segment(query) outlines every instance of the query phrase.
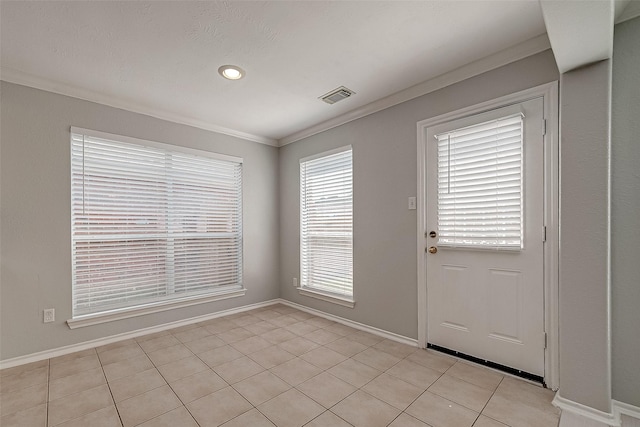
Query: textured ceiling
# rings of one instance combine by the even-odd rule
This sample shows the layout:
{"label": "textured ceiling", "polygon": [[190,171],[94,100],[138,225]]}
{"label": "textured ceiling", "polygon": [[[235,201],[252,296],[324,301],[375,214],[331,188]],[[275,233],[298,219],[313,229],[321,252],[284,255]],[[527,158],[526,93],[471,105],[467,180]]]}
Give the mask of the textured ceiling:
{"label": "textured ceiling", "polygon": [[[22,81],[47,81],[51,87],[73,88],[75,93],[91,94],[96,99],[116,99],[142,110],[162,112],[165,117],[183,118],[274,140],[280,139],[545,33],[539,1],[318,1],[184,1],[174,2],[62,1],[40,2],[2,0],[1,5],[1,62],[3,75],[26,76]],[[335,105],[324,104],[318,97],[343,84],[357,94]],[[246,77],[239,81],[226,81],[217,74],[218,66],[235,63],[247,71]]]}

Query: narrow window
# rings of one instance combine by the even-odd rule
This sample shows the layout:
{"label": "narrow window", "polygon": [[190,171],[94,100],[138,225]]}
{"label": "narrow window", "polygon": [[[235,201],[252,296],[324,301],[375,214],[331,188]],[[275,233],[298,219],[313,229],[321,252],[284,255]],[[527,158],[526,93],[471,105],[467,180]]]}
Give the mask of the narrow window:
{"label": "narrow window", "polygon": [[300,230],[301,248],[301,288],[351,299],[353,295],[353,195],[352,172],[352,150],[350,146],[301,160],[300,173],[301,226]]}
{"label": "narrow window", "polygon": [[521,250],[523,243],[522,203],[523,123],[523,118],[520,114],[458,129],[436,136],[438,147],[438,245],[443,246],[485,249],[508,249]]}
{"label": "narrow window", "polygon": [[124,310],[141,306],[162,304],[171,301],[201,297],[242,288],[242,159],[111,135],[97,138],[98,133],[72,128],[71,141],[71,165],[73,317]]}

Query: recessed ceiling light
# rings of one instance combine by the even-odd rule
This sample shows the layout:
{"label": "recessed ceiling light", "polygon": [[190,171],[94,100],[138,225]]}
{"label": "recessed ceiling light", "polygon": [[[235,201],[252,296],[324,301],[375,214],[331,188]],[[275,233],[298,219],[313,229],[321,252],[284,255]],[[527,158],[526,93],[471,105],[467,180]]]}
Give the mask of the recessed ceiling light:
{"label": "recessed ceiling light", "polygon": [[237,80],[243,78],[245,74],[244,70],[237,66],[231,65],[222,65],[218,70],[219,74],[223,77],[230,80]]}

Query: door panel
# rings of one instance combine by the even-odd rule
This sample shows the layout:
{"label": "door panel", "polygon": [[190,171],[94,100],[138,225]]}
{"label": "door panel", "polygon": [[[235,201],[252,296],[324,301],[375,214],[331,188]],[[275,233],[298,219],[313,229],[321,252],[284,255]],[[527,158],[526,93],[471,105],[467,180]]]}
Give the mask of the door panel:
{"label": "door panel", "polygon": [[512,342],[516,344],[522,344],[522,337],[518,313],[520,309],[519,305],[521,290],[521,272],[495,269],[489,269],[488,290],[488,295],[489,337],[497,339],[501,339]]}
{"label": "door panel", "polygon": [[[427,239],[429,245],[437,249],[436,253],[427,253],[427,298],[428,342],[433,344],[540,376],[544,376],[544,328],[543,225],[544,201],[542,97],[522,103],[429,128],[427,132],[426,163],[426,233],[442,230],[446,235],[445,245],[438,245],[438,236]],[[493,130],[481,130],[481,124],[510,119],[509,129],[494,131],[503,134],[493,149],[490,141]],[[477,128],[479,136],[468,139],[467,130]],[[521,153],[513,137],[522,134]],[[507,166],[495,166],[497,172],[492,171],[493,164],[502,162]],[[453,143],[450,135],[464,135]],[[450,195],[459,190],[457,197]]]}
{"label": "door panel", "polygon": [[448,265],[441,265],[441,273],[442,281],[447,285],[442,287],[443,292],[442,301],[448,305],[441,312],[443,316],[441,320],[444,325],[451,328],[467,332],[469,328],[469,310],[467,306],[468,300],[460,297],[468,292],[468,270],[464,267]]}

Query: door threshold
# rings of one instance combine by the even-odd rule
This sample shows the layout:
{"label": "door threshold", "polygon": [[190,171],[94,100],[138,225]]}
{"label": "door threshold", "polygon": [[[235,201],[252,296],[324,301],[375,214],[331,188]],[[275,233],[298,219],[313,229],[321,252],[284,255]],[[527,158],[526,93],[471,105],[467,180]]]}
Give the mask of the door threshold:
{"label": "door threshold", "polygon": [[546,388],[546,385],[542,376],[537,375],[523,371],[473,356],[450,349],[429,343],[427,343],[427,348],[466,360],[501,371],[505,372],[509,374],[535,382],[540,384]]}

